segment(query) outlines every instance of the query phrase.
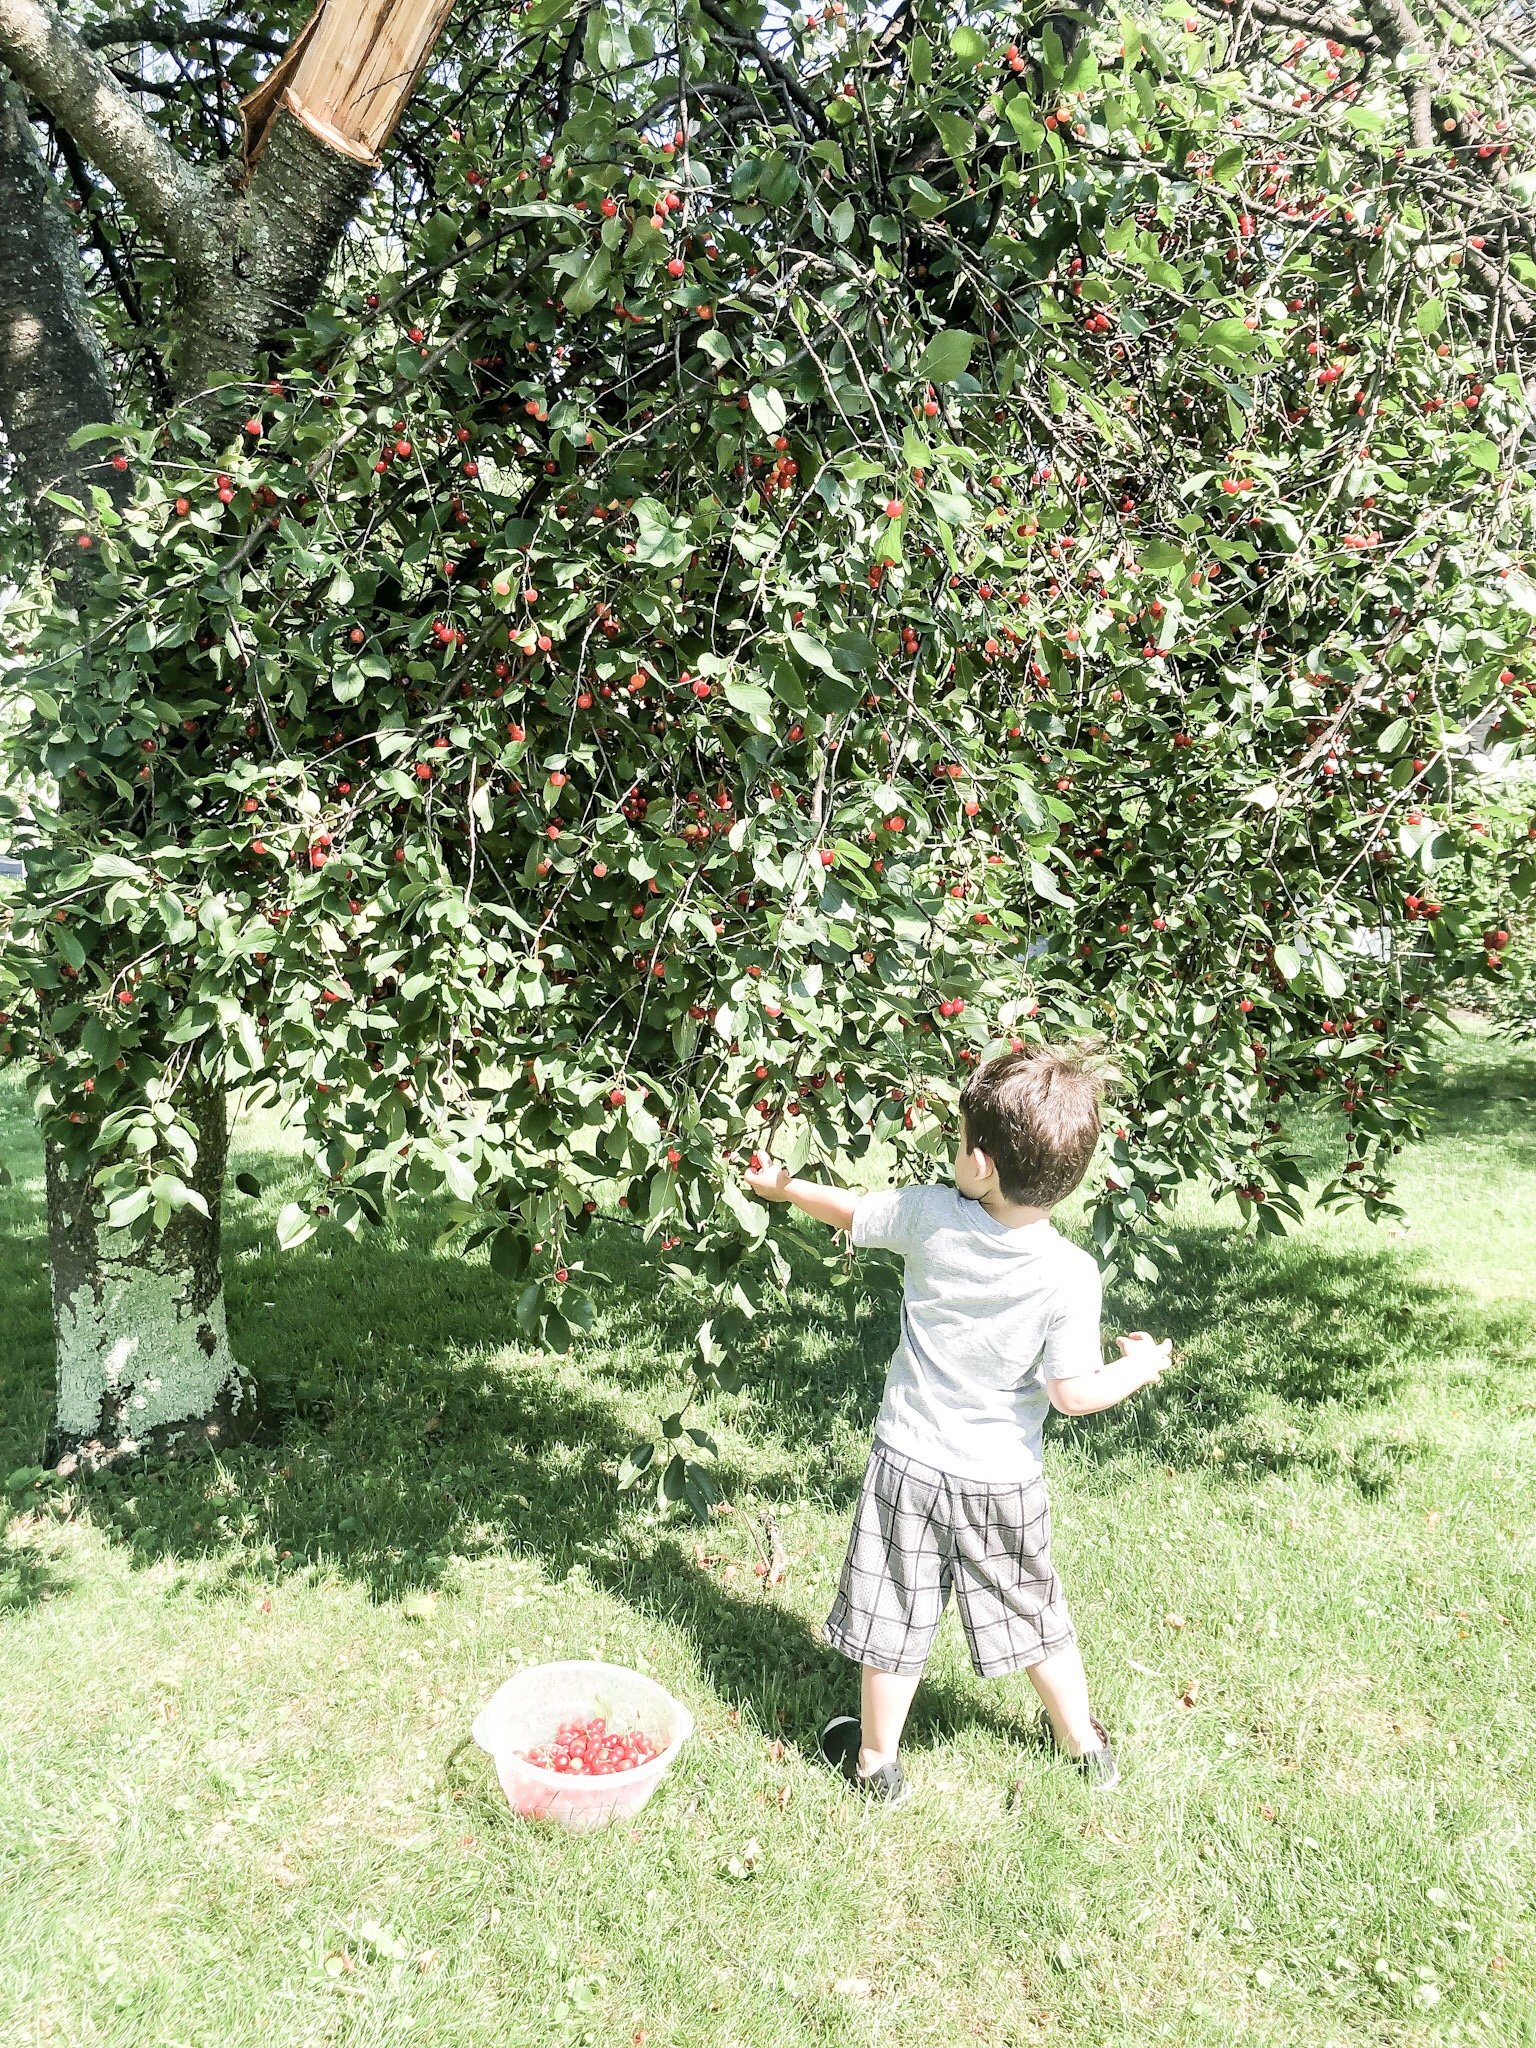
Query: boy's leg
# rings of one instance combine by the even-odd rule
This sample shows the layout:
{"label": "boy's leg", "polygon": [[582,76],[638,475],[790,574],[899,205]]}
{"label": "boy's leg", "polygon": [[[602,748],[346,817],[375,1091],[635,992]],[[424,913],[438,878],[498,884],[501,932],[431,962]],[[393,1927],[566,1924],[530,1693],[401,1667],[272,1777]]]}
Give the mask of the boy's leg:
{"label": "boy's leg", "polygon": [[1027,1674],[1045,1707],[1059,1744],[1073,1757],[1096,1752],[1105,1746],[1090,1710],[1086,1676],[1078,1646],[1073,1641],[1040,1662],[1027,1668]]}
{"label": "boy's leg", "polygon": [[859,1766],[861,1774],[866,1775],[896,1759],[901,1735],[921,1673],[888,1673],[865,1664],[861,1669],[861,1743]]}

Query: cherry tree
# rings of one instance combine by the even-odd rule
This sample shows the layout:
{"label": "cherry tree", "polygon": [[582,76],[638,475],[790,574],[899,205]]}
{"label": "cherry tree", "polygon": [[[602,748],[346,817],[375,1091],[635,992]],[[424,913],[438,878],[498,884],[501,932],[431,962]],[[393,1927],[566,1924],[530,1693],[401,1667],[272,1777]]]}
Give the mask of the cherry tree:
{"label": "cherry tree", "polygon": [[[2,1050],[33,1072],[56,1192],[62,1436],[101,1456],[228,1414],[240,1381],[214,1311],[226,1084],[268,1091],[300,1117],[319,1185],[278,1219],[283,1242],[377,1221],[400,1193],[443,1198],[465,1249],[483,1248],[527,1340],[560,1350],[591,1320],[593,1219],[630,1229],[699,1308],[698,1387],[733,1384],[752,1355],[752,1323],[787,1278],[783,1240],[739,1178],[753,1148],[848,1177],[876,1144],[899,1171],[934,1172],[966,1071],[996,1045],[1091,1031],[1113,1042],[1127,1081],[1093,1193],[1100,1256],[1144,1280],[1173,1257],[1156,1216],[1180,1183],[1203,1177],[1261,1231],[1282,1228],[1304,1181],[1291,1114],[1321,1104],[1340,1132],[1323,1198],[1386,1210],[1411,1080],[1449,988],[1503,972],[1533,864],[1512,764],[1529,734],[1528,420],[1527,61],[1493,20],[1275,6],[1064,18],[907,5],[874,20],[737,7],[584,9],[538,0],[451,45],[375,207],[374,237],[339,246],[310,310],[210,395],[162,390],[104,256],[74,331],[107,350],[124,397],[86,433],[51,507],[55,552],[16,535],[15,674],[33,709],[11,752],[62,795],[40,822],[6,973]],[[705,1512],[709,1440],[681,1408],[624,1471]],[[127,1329],[104,1261],[156,1275],[153,1311]],[[198,1326],[217,1332],[217,1387],[163,1369]]]}

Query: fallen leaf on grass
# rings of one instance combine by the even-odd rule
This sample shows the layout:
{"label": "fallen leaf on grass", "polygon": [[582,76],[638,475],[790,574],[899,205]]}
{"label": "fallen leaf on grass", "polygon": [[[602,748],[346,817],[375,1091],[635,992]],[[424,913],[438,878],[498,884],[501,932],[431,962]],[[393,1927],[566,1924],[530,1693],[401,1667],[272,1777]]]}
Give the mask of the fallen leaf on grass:
{"label": "fallen leaf on grass", "polygon": [[1187,1684],[1180,1696],[1180,1704],[1186,1708],[1192,1708],[1196,1703],[1198,1695],[1198,1680],[1191,1679]]}
{"label": "fallen leaf on grass", "polygon": [[1175,1612],[1167,1612],[1163,1617],[1164,1625],[1174,1630],[1181,1630],[1187,1626],[1185,1617]]}
{"label": "fallen leaf on grass", "polygon": [[835,1980],[832,1987],[834,1995],[863,2000],[871,1995],[872,1987],[868,1979],[856,1976],[850,1976]]}
{"label": "fallen leaf on grass", "polygon": [[760,1842],[754,1837],[748,1840],[740,1855],[730,1858],[726,1868],[729,1875],[735,1878],[745,1878],[754,1874],[761,1860],[762,1852]]}

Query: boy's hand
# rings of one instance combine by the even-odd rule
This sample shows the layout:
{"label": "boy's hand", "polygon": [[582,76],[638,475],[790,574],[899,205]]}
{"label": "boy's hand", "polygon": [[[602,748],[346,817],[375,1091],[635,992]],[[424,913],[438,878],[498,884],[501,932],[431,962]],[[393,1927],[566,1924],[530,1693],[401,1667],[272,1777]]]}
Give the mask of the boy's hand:
{"label": "boy's hand", "polygon": [[788,1190],[793,1177],[787,1168],[773,1162],[760,1152],[753,1152],[749,1169],[745,1176],[748,1187],[762,1199],[772,1202],[784,1202],[791,1199]]}
{"label": "boy's hand", "polygon": [[1132,1362],[1145,1372],[1147,1383],[1155,1382],[1172,1364],[1170,1340],[1156,1340],[1149,1333],[1138,1331],[1118,1336],[1117,1341],[1122,1358]]}

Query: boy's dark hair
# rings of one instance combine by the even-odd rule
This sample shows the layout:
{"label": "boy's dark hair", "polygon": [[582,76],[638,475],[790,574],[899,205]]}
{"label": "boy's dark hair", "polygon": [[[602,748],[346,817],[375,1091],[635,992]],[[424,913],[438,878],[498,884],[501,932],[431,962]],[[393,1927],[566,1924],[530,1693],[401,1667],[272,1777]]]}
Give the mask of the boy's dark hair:
{"label": "boy's dark hair", "polygon": [[998,1056],[973,1072],[959,1097],[967,1146],[987,1153],[996,1167],[1001,1192],[1008,1201],[1039,1207],[1055,1206],[1077,1187],[1087,1171],[1100,1134],[1100,1102],[1113,1076],[1102,1063],[1098,1044],[1032,1047]]}

